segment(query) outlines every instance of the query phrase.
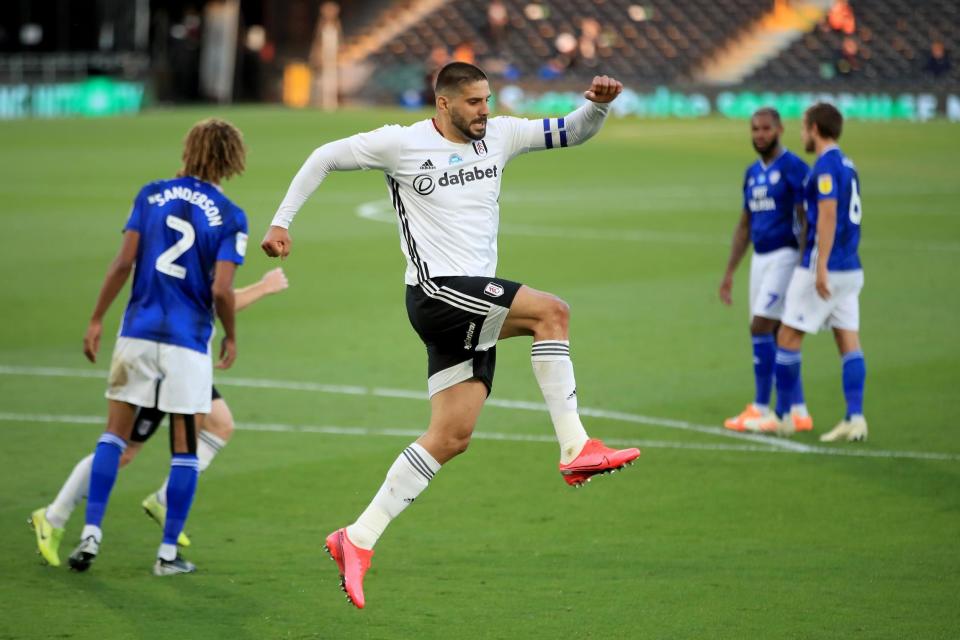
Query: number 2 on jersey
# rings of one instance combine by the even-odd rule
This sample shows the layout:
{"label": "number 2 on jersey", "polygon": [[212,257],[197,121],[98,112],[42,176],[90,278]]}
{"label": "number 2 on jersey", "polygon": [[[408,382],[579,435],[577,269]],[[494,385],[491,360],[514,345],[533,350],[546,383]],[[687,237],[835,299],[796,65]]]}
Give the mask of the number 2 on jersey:
{"label": "number 2 on jersey", "polygon": [[183,234],[179,241],[157,257],[155,264],[156,269],[162,273],[180,279],[185,279],[188,270],[184,267],[173,262],[192,247],[195,241],[196,235],[192,225],[187,221],[169,214],[166,219],[167,226]]}
{"label": "number 2 on jersey", "polygon": [[856,179],[852,179],[852,183],[849,212],[849,218],[852,223],[860,226],[862,218],[862,207],[858,183]]}

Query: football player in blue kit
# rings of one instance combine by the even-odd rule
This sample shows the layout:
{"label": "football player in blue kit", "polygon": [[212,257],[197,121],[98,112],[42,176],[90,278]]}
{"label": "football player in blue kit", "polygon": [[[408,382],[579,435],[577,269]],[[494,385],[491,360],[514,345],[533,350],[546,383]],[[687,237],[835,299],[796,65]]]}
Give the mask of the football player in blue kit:
{"label": "football player in blue kit", "polygon": [[802,341],[806,333],[816,333],[821,327],[831,327],[842,359],[842,384],[847,407],[845,417],[829,432],[821,436],[820,441],[865,441],[868,433],[863,404],[866,369],[859,337],[859,295],[864,283],[864,274],[858,253],[862,216],[860,181],[855,165],[836,145],[842,131],[843,117],[836,107],[827,103],[819,103],[808,108],[803,117],[802,136],[806,152],[816,153],[817,159],[807,181],[805,191],[808,226],[807,239],[800,268],[796,269],[790,283],[781,327],[778,333],[776,364],[777,416],[766,420],[776,424],[777,432],[783,435],[792,435],[794,428],[787,415],[794,386],[800,374]]}
{"label": "football player in blue kit", "polygon": [[211,345],[216,313],[224,331],[217,368],[230,368],[237,354],[234,320],[235,306],[233,283],[236,266],[243,264],[248,231],[245,213],[225,196],[218,183],[244,171],[245,153],[241,132],[228,122],[211,118],[197,123],[186,136],[182,167],[175,178],[148,183],[137,195],[123,233],[122,247],[108,270],[84,339],[84,354],[93,363],[99,350],[103,317],[133,271],[133,285],[113,354],[107,386],[108,412],[106,431],[100,436],[94,452],[85,521],[80,543],[68,559],[72,570],[85,571],[97,556],[102,539],[101,525],[122,455],[132,434],[137,407],[153,407],[171,415],[170,443],[172,456],[167,492],[168,509],[154,574],[165,575],[193,572],[196,566],[179,556],[176,543],[191,508],[198,477],[197,438],[198,424],[211,409],[212,375]]}
{"label": "football player in blue kit", "polygon": [[[52,567],[60,567],[59,546],[65,532],[66,525],[77,505],[87,497],[94,454],[90,453],[77,462],[51,503],[32,512],[28,521],[35,533],[38,553]],[[226,401],[214,386],[212,390],[211,411],[197,427],[197,455],[201,476],[235,434],[233,416]],[[132,461],[160,426],[166,414],[156,408],[138,407],[133,431],[118,465],[122,468]],[[288,281],[282,269],[277,268],[266,272],[260,280],[250,285],[235,290],[235,308],[238,312],[267,296],[281,292],[288,287]],[[162,528],[165,524],[167,509],[167,478],[159,488],[146,496],[140,504],[146,514]],[[178,539],[179,547],[190,546],[190,539],[183,531]]]}
{"label": "football player in blue kit", "polygon": [[[784,130],[779,113],[773,108],[765,107],[756,111],[750,120],[752,145],[760,157],[747,168],[742,185],[743,210],[733,236],[729,260],[719,291],[720,298],[726,305],[732,305],[733,275],[751,242],[754,248],[750,268],[749,304],[751,316],[750,331],[752,339],[755,386],[755,398],[739,415],[726,419],[723,426],[736,432],[768,425],[756,420],[772,416],[769,405],[773,383],[776,349],[775,334],[783,313],[785,293],[794,269],[799,263],[798,236],[802,226],[804,181],[809,169],[802,159],[782,146],[781,139]],[[798,377],[791,414],[796,430],[812,430],[813,422],[804,403],[802,386]]]}

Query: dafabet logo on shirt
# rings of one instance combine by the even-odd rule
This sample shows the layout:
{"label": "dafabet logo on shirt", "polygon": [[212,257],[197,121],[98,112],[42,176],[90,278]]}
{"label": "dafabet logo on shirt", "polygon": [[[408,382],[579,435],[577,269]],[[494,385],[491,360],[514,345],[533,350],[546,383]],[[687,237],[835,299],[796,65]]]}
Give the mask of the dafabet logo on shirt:
{"label": "dafabet logo on shirt", "polygon": [[429,195],[435,190],[437,186],[444,187],[457,185],[463,186],[471,182],[498,177],[498,167],[494,165],[485,169],[476,165],[471,169],[460,168],[456,173],[445,172],[435,181],[431,176],[423,174],[416,176],[411,183],[419,195]]}

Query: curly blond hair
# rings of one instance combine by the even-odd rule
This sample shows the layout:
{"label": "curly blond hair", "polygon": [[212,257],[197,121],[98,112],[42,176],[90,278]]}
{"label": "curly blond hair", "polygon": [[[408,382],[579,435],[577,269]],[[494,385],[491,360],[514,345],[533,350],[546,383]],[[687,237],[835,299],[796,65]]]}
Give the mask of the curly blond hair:
{"label": "curly blond hair", "polygon": [[194,176],[204,181],[216,184],[223,180],[242,173],[245,167],[246,150],[240,130],[227,121],[214,118],[209,118],[199,122],[192,127],[185,138],[182,158],[183,165],[177,176]]}

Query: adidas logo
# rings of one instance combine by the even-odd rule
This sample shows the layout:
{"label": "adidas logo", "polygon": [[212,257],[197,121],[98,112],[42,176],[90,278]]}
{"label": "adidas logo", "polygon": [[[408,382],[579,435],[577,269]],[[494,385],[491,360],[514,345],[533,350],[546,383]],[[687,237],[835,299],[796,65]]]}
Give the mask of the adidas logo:
{"label": "adidas logo", "polygon": [[436,169],[434,168],[436,168],[433,164],[431,160],[428,159],[427,161],[420,165],[420,170]]}

